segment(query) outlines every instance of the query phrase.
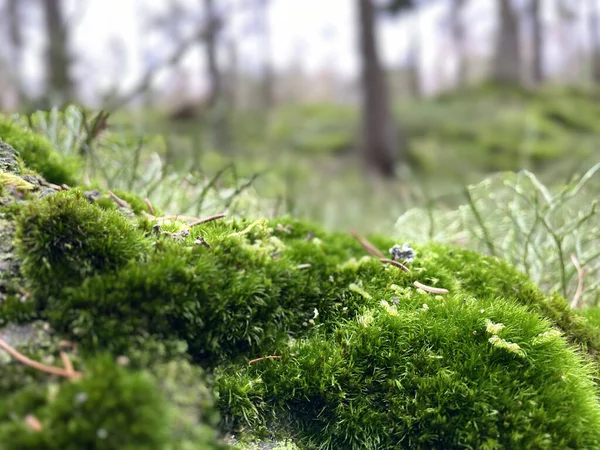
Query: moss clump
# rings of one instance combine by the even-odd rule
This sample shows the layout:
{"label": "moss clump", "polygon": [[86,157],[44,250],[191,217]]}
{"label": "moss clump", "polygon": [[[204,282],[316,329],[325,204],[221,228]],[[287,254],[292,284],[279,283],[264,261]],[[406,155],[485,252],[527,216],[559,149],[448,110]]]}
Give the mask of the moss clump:
{"label": "moss clump", "polygon": [[[501,261],[434,243],[417,248],[418,256],[408,274],[367,255],[358,240],[347,234],[328,233],[310,224],[286,219],[247,221],[214,221],[190,228],[178,221],[156,223],[116,211],[75,189],[30,202],[21,208],[17,222],[17,253],[22,261],[21,272],[37,303],[37,314],[62,335],[75,340],[92,367],[99,351],[130,355],[136,369],[147,367],[160,379],[174,377],[161,388],[178,419],[170,415],[166,449],[173,433],[189,444],[201,442],[214,418],[203,415],[204,396],[194,397],[191,386],[203,379],[196,365],[222,373],[218,382],[224,424],[253,426],[257,430],[281,429],[313,448],[460,448],[592,448],[600,444],[600,406],[590,367],[570,345],[569,341],[595,355],[600,346],[599,331],[571,312],[562,298],[545,296],[525,276]],[[67,412],[43,396],[37,387],[27,408],[47,420],[67,420]],[[448,296],[435,296],[415,287],[416,281],[451,291]],[[376,235],[369,240],[385,251],[397,242]],[[267,355],[282,356],[248,365],[247,361]],[[179,363],[184,352],[195,366]],[[65,404],[76,395],[66,387]],[[19,411],[20,397],[15,397],[14,410]]]}
{"label": "moss clump", "polygon": [[25,165],[25,166],[38,172],[45,177],[48,181],[59,185],[65,183],[69,185],[77,185],[77,178],[76,174],[80,165],[75,159],[71,158],[62,157],[52,149],[50,142],[41,136],[23,128],[10,120],[0,117],[0,139],[10,145],[17,150]]}
{"label": "moss clump", "polygon": [[[109,449],[115,448],[132,449],[163,449],[169,438],[168,420],[163,417],[165,406],[159,392],[151,378],[141,373],[129,373],[107,356],[100,356],[88,363],[85,376],[79,381],[62,383],[56,393],[50,394],[45,386],[23,389],[6,400],[5,419],[0,427],[0,440],[7,450],[14,449],[81,449],[86,448]],[[25,425],[24,416],[31,413],[41,422],[43,429],[37,433]]]}
{"label": "moss clump", "polygon": [[58,193],[30,203],[24,208],[18,222],[17,234],[18,250],[23,261],[22,272],[31,282],[34,293],[40,296],[47,296],[61,287],[76,285],[90,275],[103,271],[116,269],[131,260],[142,257],[147,248],[142,233],[136,230],[134,225],[117,212],[106,212],[88,203],[81,192],[76,190]]}
{"label": "moss clump", "polygon": [[600,408],[589,368],[548,323],[514,302],[495,299],[465,301],[461,296],[438,298],[415,291],[395,304],[384,300],[379,308],[366,308],[358,319],[340,324],[332,334],[316,333],[309,338],[300,340],[281,351],[279,360],[265,360],[248,367],[228,372],[218,380],[222,408],[229,416],[254,427],[272,422],[283,424],[308,448],[337,449],[450,448],[596,448],[600,443]]}

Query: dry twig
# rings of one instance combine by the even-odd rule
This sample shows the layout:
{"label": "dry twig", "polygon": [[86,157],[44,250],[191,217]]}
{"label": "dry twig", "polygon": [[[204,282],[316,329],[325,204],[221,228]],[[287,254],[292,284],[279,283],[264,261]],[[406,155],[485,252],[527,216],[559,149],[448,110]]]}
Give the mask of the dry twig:
{"label": "dry twig", "polygon": [[31,429],[36,432],[40,432],[44,429],[41,423],[38,418],[32,415],[26,415],[24,419],[25,422],[27,426]]}
{"label": "dry twig", "polygon": [[269,355],[271,356],[266,356],[251,360],[248,363],[248,365],[250,365],[263,360],[270,359],[281,359],[281,356],[273,355]]}
{"label": "dry twig", "polygon": [[389,259],[382,258],[381,260],[380,258],[380,262],[390,264],[408,273],[410,270],[403,264],[397,261]]}
{"label": "dry twig", "polygon": [[569,255],[577,271],[578,275],[578,286],[575,294],[571,303],[571,308],[577,308],[579,300],[583,291],[583,280],[585,273],[584,269],[580,265],[578,260],[574,254]]}
{"label": "dry twig", "polygon": [[71,379],[77,379],[81,377],[81,373],[74,371],[71,362],[69,361],[68,365],[65,369],[46,365],[36,361],[32,360],[19,352],[2,339],[0,337],[0,348],[4,349],[8,353],[16,360],[22,364],[37,370],[51,374]]}
{"label": "dry twig", "polygon": [[297,265],[297,267],[296,268],[300,270],[310,268],[312,265],[309,263],[304,263],[306,264],[301,264]]}
{"label": "dry twig", "polygon": [[446,294],[450,292],[446,289],[442,288],[437,288],[429,286],[423,284],[418,281],[415,281],[414,284],[416,287],[428,292],[436,294]]}
{"label": "dry twig", "polygon": [[212,216],[201,219],[196,220],[188,225],[190,228],[201,224],[220,219],[227,216],[226,215],[225,213],[221,213]]}
{"label": "dry twig", "polygon": [[385,255],[383,253],[367,240],[359,235],[355,232],[350,232],[350,235],[357,239],[361,245],[367,252],[373,256],[379,257],[380,258],[384,258]]}
{"label": "dry twig", "polygon": [[152,216],[155,216],[155,212],[153,206],[148,198],[145,198],[144,200],[147,206],[149,211]]}
{"label": "dry twig", "polygon": [[120,198],[115,194],[111,191],[109,191],[109,194],[112,199],[121,207],[128,208],[126,209],[131,209],[131,207],[128,202]]}

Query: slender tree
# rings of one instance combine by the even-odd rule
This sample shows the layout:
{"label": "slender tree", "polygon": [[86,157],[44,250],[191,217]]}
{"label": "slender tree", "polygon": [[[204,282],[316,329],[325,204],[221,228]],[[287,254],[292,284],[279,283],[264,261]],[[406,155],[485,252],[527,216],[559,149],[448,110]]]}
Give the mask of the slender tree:
{"label": "slender tree", "polygon": [[25,93],[23,87],[20,77],[21,73],[22,54],[24,50],[23,39],[22,24],[18,0],[7,0],[6,11],[8,22],[8,31],[10,47],[10,63],[13,82],[15,86],[16,102],[18,104],[22,103],[25,97]]}
{"label": "slender tree", "polygon": [[392,177],[395,172],[395,165],[399,155],[399,142],[396,128],[391,112],[388,91],[384,74],[382,70],[377,47],[375,9],[372,0],[357,0],[360,52],[362,67],[362,153],[366,165],[369,170],[385,177]]}
{"label": "slender tree", "polygon": [[498,27],[495,56],[493,67],[492,80],[499,84],[520,84],[521,80],[521,45],[519,21],[518,15],[511,1],[512,0],[496,0],[498,9]]}
{"label": "slender tree", "polygon": [[70,54],[68,46],[69,40],[69,31],[65,21],[62,8],[64,4],[59,0],[42,0],[47,38],[46,61],[46,85],[48,96],[51,102],[55,103],[63,104],[72,100],[74,96],[74,84],[71,72],[72,58]]}
{"label": "slender tree", "polygon": [[589,5],[589,12],[590,38],[592,79],[595,84],[600,84],[600,45],[599,30],[600,22],[598,14],[598,4],[597,0],[590,0]]}
{"label": "slender tree", "polygon": [[204,41],[205,55],[207,66],[207,72],[209,83],[209,92],[207,102],[211,119],[211,127],[215,146],[224,151],[228,150],[229,144],[227,100],[224,92],[223,79],[217,56],[217,50],[219,41],[219,37],[223,27],[222,19],[216,8],[214,0],[203,0],[205,20],[206,26],[204,36]]}
{"label": "slender tree", "polygon": [[464,8],[467,3],[467,0],[452,0],[450,7],[450,23],[452,39],[457,59],[456,82],[457,86],[462,87],[466,84],[467,78],[467,58],[465,46],[466,44],[466,33],[462,16]]}
{"label": "slender tree", "polygon": [[541,0],[531,0],[530,8],[533,38],[532,61],[532,80],[535,84],[539,84],[544,81],[543,62],[543,23],[541,15]]}

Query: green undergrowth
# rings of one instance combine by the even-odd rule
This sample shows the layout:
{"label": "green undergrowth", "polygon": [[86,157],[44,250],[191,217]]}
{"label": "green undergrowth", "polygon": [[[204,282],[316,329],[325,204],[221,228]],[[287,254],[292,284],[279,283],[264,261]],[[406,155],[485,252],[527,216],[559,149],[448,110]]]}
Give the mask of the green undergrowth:
{"label": "green undergrowth", "polygon": [[[597,448],[600,444],[600,407],[597,384],[600,330],[590,317],[573,311],[559,295],[546,296],[528,277],[500,259],[442,244],[415,245],[416,256],[407,273],[368,254],[357,237],[286,217],[253,220],[229,217],[194,224],[192,219],[154,217],[147,202],[125,191],[49,190],[35,178],[26,178],[14,166],[24,167],[21,159],[11,153],[10,170],[2,169],[2,195],[11,210],[0,209],[3,238],[0,258],[0,337],[32,359],[54,367],[64,367],[64,351],[82,376],[78,379],[59,378],[30,368],[0,351],[0,449],[119,448],[196,449],[227,448],[217,433],[241,436],[240,449],[253,439],[291,439],[299,448],[356,449],[418,448]],[[369,236],[370,243],[385,254],[399,241],[383,236]]]}

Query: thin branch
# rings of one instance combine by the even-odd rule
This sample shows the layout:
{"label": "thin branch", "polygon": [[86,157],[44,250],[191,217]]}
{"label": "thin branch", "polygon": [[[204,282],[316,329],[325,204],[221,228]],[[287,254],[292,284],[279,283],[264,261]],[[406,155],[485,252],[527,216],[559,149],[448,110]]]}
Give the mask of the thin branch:
{"label": "thin branch", "polygon": [[46,365],[33,360],[32,360],[19,352],[2,339],[0,337],[0,348],[4,349],[8,353],[16,360],[22,364],[40,371],[51,374],[60,376],[71,379],[77,379],[81,377],[81,373],[71,370]]}
{"label": "thin branch", "polygon": [[397,261],[389,259],[382,258],[381,260],[380,258],[380,262],[390,264],[404,271],[405,272],[409,273],[410,271],[405,265]]}
{"label": "thin branch", "polygon": [[43,430],[43,426],[37,417],[34,416],[30,414],[29,414],[25,416],[24,420],[26,425],[32,430],[36,432],[40,432]]}
{"label": "thin branch", "polygon": [[218,214],[201,219],[199,219],[189,224],[190,228],[201,224],[220,219],[227,216],[227,214],[225,213],[221,213],[219,214]]}
{"label": "thin branch", "polygon": [[425,285],[415,280],[414,284],[416,287],[428,292],[436,294],[447,294],[450,292],[446,289],[442,288],[437,288]]}
{"label": "thin branch", "polygon": [[295,267],[299,270],[310,268],[312,265],[310,263],[306,263],[304,264],[300,264]]}
{"label": "thin branch", "polygon": [[128,202],[127,202],[119,197],[111,191],[109,191],[109,194],[112,199],[120,206],[124,208],[131,209],[131,207]]}
{"label": "thin branch", "polygon": [[199,31],[188,38],[182,41],[172,54],[160,64],[152,67],[148,68],[136,86],[127,93],[113,100],[106,109],[110,111],[113,111],[122,107],[150,88],[155,78],[162,69],[173,67],[177,65],[194,45],[195,45],[206,35],[206,27],[201,27]]}
{"label": "thin branch", "polygon": [[271,356],[266,356],[251,360],[248,363],[248,365],[250,365],[263,360],[270,359],[281,359],[281,356],[273,355],[269,355]]}
{"label": "thin branch", "polygon": [[579,300],[583,291],[583,279],[585,273],[583,269],[580,265],[578,260],[574,254],[569,255],[577,271],[578,275],[578,286],[575,294],[571,303],[571,308],[577,308]]}
{"label": "thin branch", "polygon": [[380,258],[384,258],[385,255],[383,253],[367,240],[359,235],[355,232],[350,232],[349,234],[355,238],[367,252],[373,256],[379,257]]}
{"label": "thin branch", "polygon": [[475,204],[475,202],[468,187],[464,187],[464,191],[468,200],[469,205],[478,224],[482,231],[484,239],[489,251],[492,256],[496,256],[496,251],[488,230]]}
{"label": "thin branch", "polygon": [[72,376],[75,371],[72,363],[67,353],[61,351],[60,354],[61,360],[66,371]]}
{"label": "thin branch", "polygon": [[200,220],[196,217],[180,215],[171,215],[167,216],[155,217],[154,220],[159,221],[174,220],[192,221],[196,221]]}
{"label": "thin branch", "polygon": [[147,206],[149,211],[152,216],[155,216],[155,212],[153,206],[148,198],[145,198],[144,200]]}

